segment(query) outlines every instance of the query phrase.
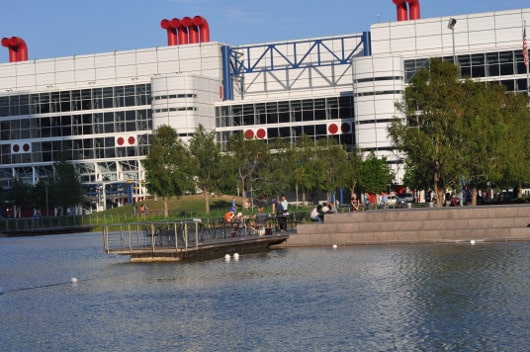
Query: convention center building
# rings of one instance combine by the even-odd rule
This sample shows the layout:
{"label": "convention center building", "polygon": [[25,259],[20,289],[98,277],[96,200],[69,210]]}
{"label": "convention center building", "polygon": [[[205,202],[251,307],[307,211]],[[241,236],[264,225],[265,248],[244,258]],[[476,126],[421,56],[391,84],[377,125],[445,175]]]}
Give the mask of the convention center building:
{"label": "convention center building", "polygon": [[0,64],[0,185],[5,189],[11,188],[14,177],[33,185],[50,174],[54,162],[64,157],[75,165],[94,208],[100,210],[146,197],[145,173],[141,162],[148,153],[150,136],[159,125],[171,125],[185,143],[191,138],[199,125],[216,132],[217,140],[223,148],[232,134],[243,133],[246,138],[268,140],[280,138],[295,142],[303,134],[313,139],[333,139],[349,148],[356,147],[386,158],[396,174],[395,184],[399,184],[404,173],[403,155],[393,148],[387,129],[392,119],[402,117],[396,107],[410,78],[433,57],[454,60],[460,68],[462,77],[501,82],[511,91],[523,93],[528,92],[528,74],[523,53],[523,23],[530,22],[530,8],[487,13],[457,15],[450,17],[420,18],[419,1],[397,0],[388,3],[397,10],[397,21],[373,24],[368,31],[350,34],[235,46],[210,40],[210,29],[206,20],[200,16],[161,20],[160,36],[167,37],[168,46],[33,60],[27,57],[31,51],[21,37],[6,37],[1,40],[10,62]]}

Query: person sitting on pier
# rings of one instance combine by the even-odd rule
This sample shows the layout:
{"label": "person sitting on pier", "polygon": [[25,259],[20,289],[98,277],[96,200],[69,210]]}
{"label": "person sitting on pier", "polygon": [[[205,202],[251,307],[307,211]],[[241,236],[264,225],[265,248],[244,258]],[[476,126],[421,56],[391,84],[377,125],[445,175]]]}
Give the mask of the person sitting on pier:
{"label": "person sitting on pier", "polygon": [[264,211],[263,207],[259,205],[258,210],[258,211],[254,217],[255,221],[254,229],[256,233],[260,236],[264,235],[265,233],[265,229],[267,225],[267,215]]}
{"label": "person sitting on pier", "polygon": [[233,218],[232,223],[232,227],[231,236],[234,237],[239,233],[240,235],[244,235],[246,231],[246,225],[245,220],[242,213],[240,212]]}

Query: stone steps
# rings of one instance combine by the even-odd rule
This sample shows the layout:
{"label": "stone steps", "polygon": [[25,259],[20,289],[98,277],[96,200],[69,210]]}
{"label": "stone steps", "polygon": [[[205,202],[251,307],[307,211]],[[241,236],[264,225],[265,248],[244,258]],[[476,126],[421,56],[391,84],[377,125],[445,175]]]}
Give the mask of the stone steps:
{"label": "stone steps", "polygon": [[509,206],[492,206],[418,209],[400,209],[378,210],[355,213],[329,214],[325,216],[325,222],[321,224],[298,224],[297,233],[291,235],[281,247],[305,246],[352,245],[365,244],[400,243],[444,242],[467,241],[519,241],[530,240],[530,205],[511,205]]}

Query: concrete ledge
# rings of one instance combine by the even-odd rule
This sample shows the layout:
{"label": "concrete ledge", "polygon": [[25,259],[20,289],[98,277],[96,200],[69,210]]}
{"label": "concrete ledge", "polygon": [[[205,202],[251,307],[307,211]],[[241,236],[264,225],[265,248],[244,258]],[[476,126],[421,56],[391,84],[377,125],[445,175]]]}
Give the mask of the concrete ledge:
{"label": "concrete ledge", "polygon": [[297,233],[289,236],[288,240],[277,247],[330,246],[334,244],[341,246],[373,244],[406,243],[432,243],[470,241],[530,241],[530,205],[512,205],[510,206],[490,206],[476,207],[382,210],[370,211],[359,213],[347,213],[326,215],[324,224],[301,224],[297,226]]}

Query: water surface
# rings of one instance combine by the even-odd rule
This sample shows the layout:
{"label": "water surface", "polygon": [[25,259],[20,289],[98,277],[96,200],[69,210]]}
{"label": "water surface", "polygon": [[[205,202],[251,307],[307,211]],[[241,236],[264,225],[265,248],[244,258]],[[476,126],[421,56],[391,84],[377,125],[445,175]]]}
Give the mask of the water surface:
{"label": "water surface", "polygon": [[239,261],[222,259],[188,263],[130,264],[127,257],[105,255],[101,236],[93,233],[37,237],[0,238],[0,318],[2,329],[2,351],[275,351],[528,351],[530,326],[529,289],[530,274],[529,265],[530,243],[499,243],[412,245],[305,249],[286,249],[239,257]]}

